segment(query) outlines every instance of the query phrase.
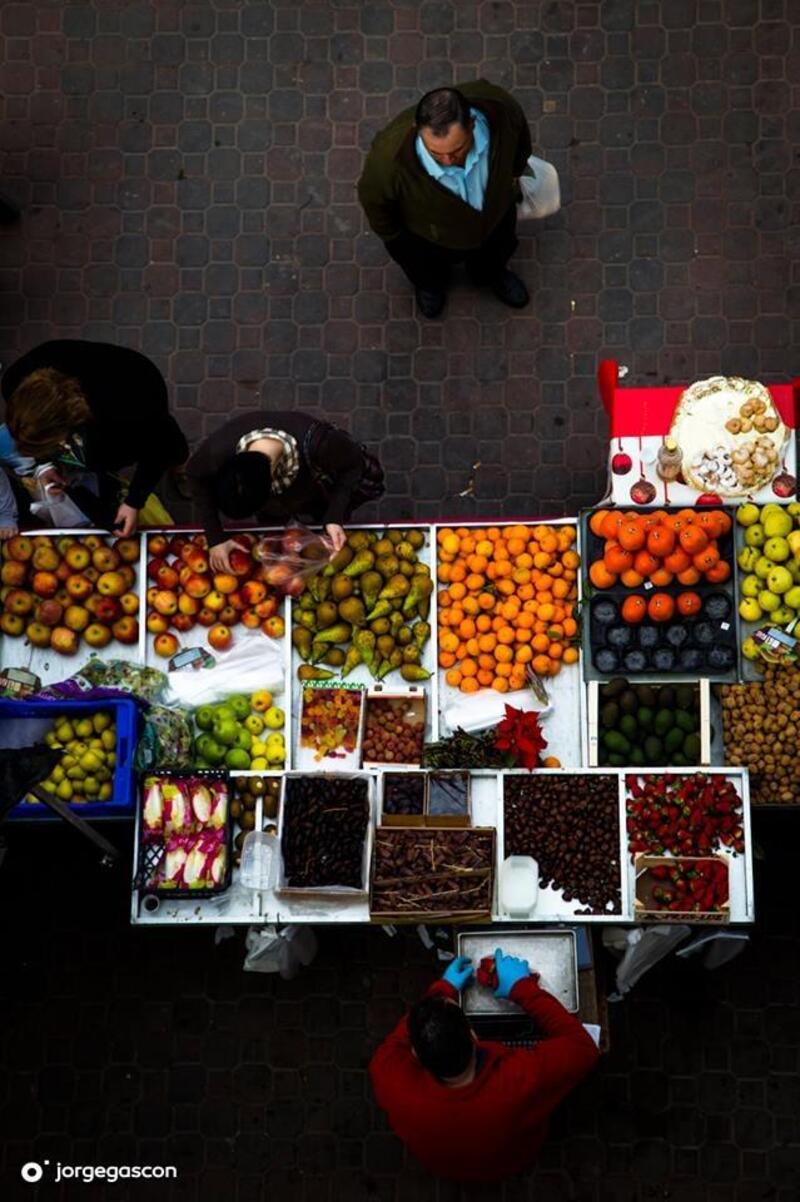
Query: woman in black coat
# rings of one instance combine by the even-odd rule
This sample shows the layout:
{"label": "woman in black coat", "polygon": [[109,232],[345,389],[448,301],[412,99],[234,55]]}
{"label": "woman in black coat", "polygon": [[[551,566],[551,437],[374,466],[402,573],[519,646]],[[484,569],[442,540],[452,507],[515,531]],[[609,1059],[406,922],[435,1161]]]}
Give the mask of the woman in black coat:
{"label": "woman in black coat", "polygon": [[339,550],[346,539],[342,525],[358,505],[383,494],[383,473],[377,461],[343,431],[303,413],[255,411],[238,414],[198,445],[185,468],[211,548],[210,561],[215,571],[230,571],[229,554],[237,539],[226,537],[220,514],[236,520],[255,518],[260,524],[273,525],[301,517],[324,525],[334,550]]}

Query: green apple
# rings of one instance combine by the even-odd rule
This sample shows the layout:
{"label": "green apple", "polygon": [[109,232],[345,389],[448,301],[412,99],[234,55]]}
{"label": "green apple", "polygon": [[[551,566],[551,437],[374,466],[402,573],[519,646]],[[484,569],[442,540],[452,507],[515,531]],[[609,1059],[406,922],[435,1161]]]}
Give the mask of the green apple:
{"label": "green apple", "polygon": [[771,622],[775,625],[783,627],[787,626],[796,617],[796,611],[785,604],[781,604],[778,608],[772,612],[770,616]]}
{"label": "green apple", "polygon": [[195,722],[199,729],[205,731],[209,731],[212,727],[214,721],[215,713],[214,709],[210,706],[201,706],[194,713]]}
{"label": "green apple", "polygon": [[740,602],[739,609],[739,613],[743,620],[750,622],[755,622],[760,620],[763,616],[763,612],[758,602],[755,598],[746,598]]}
{"label": "green apple", "polygon": [[216,740],[220,743],[229,747],[236,744],[239,729],[235,719],[226,717],[220,718],[218,714],[214,721],[213,733]]}
{"label": "green apple", "polygon": [[247,718],[251,711],[250,698],[243,695],[233,695],[227,699],[227,704],[232,710],[237,720],[242,721]]}
{"label": "green apple", "polygon": [[775,594],[768,590],[762,590],[758,595],[757,602],[761,609],[765,612],[770,614],[780,606],[780,598]]}
{"label": "green apple", "polygon": [[759,649],[752,636],[748,636],[742,643],[742,654],[749,660],[753,660],[757,658],[759,654]]}
{"label": "green apple", "polygon": [[745,544],[750,547],[760,548],[764,545],[765,539],[764,528],[759,522],[746,527],[744,538]]}
{"label": "green apple", "polygon": [[249,730],[240,727],[237,732],[236,738],[233,745],[249,753],[253,742],[253,737]]}
{"label": "green apple", "polygon": [[782,537],[774,537],[767,540],[763,546],[763,552],[765,556],[773,562],[781,563],[790,558],[790,548],[786,539]]}
{"label": "green apple", "polygon": [[736,516],[737,523],[744,527],[748,527],[755,523],[759,520],[759,511],[757,505],[750,503],[746,503],[738,508]]}
{"label": "green apple", "polygon": [[747,597],[757,597],[761,590],[762,584],[760,579],[754,574],[749,574],[742,579],[740,589],[742,596]]}
{"label": "green apple", "polygon": [[786,568],[778,564],[773,567],[766,578],[768,589],[773,593],[780,595],[784,594],[790,590],[793,583],[793,579],[790,571]]}
{"label": "green apple", "polygon": [[783,604],[794,609],[800,609],[800,586],[794,584],[783,596]]}
{"label": "green apple", "polygon": [[760,556],[755,565],[753,570],[756,576],[763,580],[766,579],[774,564],[764,555]]}
{"label": "green apple", "polygon": [[250,768],[250,756],[246,750],[238,748],[232,748],[226,753],[225,758],[226,766],[230,769],[246,770]]}
{"label": "green apple", "polygon": [[224,759],[226,750],[224,746],[215,739],[212,738],[204,748],[204,757],[211,766],[216,766],[222,763]]}
{"label": "green apple", "polygon": [[791,517],[783,508],[780,508],[767,514],[766,517],[762,517],[762,522],[765,533],[768,538],[779,537],[785,537],[793,530],[793,522]]}
{"label": "green apple", "polygon": [[215,720],[236,720],[236,716],[232,708],[226,703],[222,703],[214,707]]}
{"label": "green apple", "polygon": [[745,546],[738,551],[737,558],[737,562],[740,569],[745,572],[752,573],[760,554],[757,548]]}

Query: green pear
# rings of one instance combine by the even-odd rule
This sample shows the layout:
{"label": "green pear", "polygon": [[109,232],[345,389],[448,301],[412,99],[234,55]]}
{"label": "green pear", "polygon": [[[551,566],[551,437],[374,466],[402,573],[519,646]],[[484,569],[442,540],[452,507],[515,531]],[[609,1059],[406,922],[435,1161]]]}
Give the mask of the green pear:
{"label": "green pear", "polygon": [[765,612],[770,614],[777,609],[781,604],[780,599],[776,594],[768,590],[762,590],[758,595],[757,602],[761,609]]}
{"label": "green pear", "polygon": [[759,649],[752,636],[748,636],[742,643],[742,654],[749,660],[755,660],[759,654]]}
{"label": "green pear", "polygon": [[776,562],[781,563],[787,560],[790,556],[790,548],[787,540],[782,537],[774,537],[767,540],[763,546],[763,552],[766,557],[774,563]]}
{"label": "green pear", "polygon": [[793,580],[790,570],[780,565],[775,565],[769,573],[766,579],[768,588],[772,593],[780,595],[784,594],[792,588]]}
{"label": "green pear", "polygon": [[800,609],[800,585],[795,585],[783,595],[783,604],[792,608],[793,609]]}
{"label": "green pear", "polygon": [[791,517],[782,507],[770,513],[762,519],[763,528],[767,538],[780,537],[784,538],[793,530],[793,522]]}
{"label": "green pear", "polygon": [[738,524],[744,527],[748,527],[759,521],[759,511],[757,506],[751,503],[746,503],[738,508],[736,518]]}
{"label": "green pear", "polygon": [[758,622],[763,616],[763,612],[758,602],[755,598],[744,598],[739,605],[739,613],[743,620],[750,622]]}
{"label": "green pear", "polygon": [[738,551],[737,558],[737,562],[739,567],[742,571],[750,573],[754,571],[755,565],[760,555],[758,548],[745,546]]}
{"label": "green pear", "polygon": [[771,613],[770,617],[772,624],[782,627],[786,627],[796,617],[796,611],[785,604],[781,604],[778,608]]}
{"label": "green pear", "polygon": [[773,563],[764,555],[760,556],[755,565],[753,570],[756,576],[760,579],[765,580],[773,567]]}
{"label": "green pear", "polygon": [[761,580],[754,574],[749,574],[742,579],[740,589],[742,596],[747,597],[757,597],[762,588]]}
{"label": "green pear", "polygon": [[794,530],[787,536],[787,541],[791,551],[796,560],[800,561],[800,529],[798,530]]}
{"label": "green pear", "polygon": [[759,548],[763,546],[766,538],[763,526],[759,523],[755,523],[746,528],[744,536],[746,546]]}

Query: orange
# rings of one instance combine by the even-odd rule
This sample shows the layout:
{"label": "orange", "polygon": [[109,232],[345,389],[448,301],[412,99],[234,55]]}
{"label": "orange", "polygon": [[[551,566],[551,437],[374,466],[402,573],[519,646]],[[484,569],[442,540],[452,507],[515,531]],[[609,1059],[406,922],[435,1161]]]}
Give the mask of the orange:
{"label": "orange", "polygon": [[496,677],[492,683],[492,687],[496,692],[504,693],[508,691],[508,681],[500,677]]}
{"label": "orange", "polygon": [[660,561],[647,550],[641,550],[636,554],[633,565],[635,571],[645,578],[649,578],[660,566]]}
{"label": "orange", "polygon": [[622,607],[622,616],[624,621],[630,624],[637,624],[643,620],[647,611],[647,604],[643,596],[635,595],[626,598]]}
{"label": "orange", "polygon": [[664,622],[669,620],[674,615],[675,604],[671,596],[665,593],[657,592],[648,600],[647,611],[650,618],[655,622]]}
{"label": "orange", "polygon": [[596,588],[603,589],[613,587],[617,581],[617,576],[609,571],[601,559],[592,564],[589,571],[589,575],[591,582]]}
{"label": "orange", "polygon": [[477,663],[473,659],[465,658],[461,664],[461,670],[462,676],[467,677],[475,676],[478,669]]}
{"label": "orange", "polygon": [[679,533],[679,541],[682,548],[691,556],[701,552],[708,546],[709,542],[708,536],[703,529],[694,524],[685,526]]}
{"label": "orange", "polygon": [[514,655],[515,663],[526,664],[531,661],[533,654],[530,646],[523,645],[516,648]]}
{"label": "orange", "polygon": [[579,652],[577,648],[573,647],[568,647],[564,649],[563,662],[567,664],[577,663],[579,656]]}
{"label": "orange", "polygon": [[476,677],[477,683],[482,687],[490,687],[494,677],[494,672],[490,669],[485,669],[483,670],[479,670]]}
{"label": "orange", "polygon": [[493,651],[497,643],[496,634],[489,632],[481,635],[478,640],[479,648],[481,652],[485,652],[487,653]]}
{"label": "orange", "polygon": [[689,616],[698,613],[703,605],[700,596],[695,592],[688,591],[682,593],[678,596],[676,604],[678,612],[684,616]]}
{"label": "orange", "polygon": [[462,692],[467,693],[474,693],[479,691],[480,685],[477,679],[473,677],[469,677],[462,680],[460,687]]}
{"label": "orange", "polygon": [[647,548],[650,553],[659,558],[664,558],[672,552],[675,546],[675,533],[667,527],[658,525],[650,530],[647,537]]}
{"label": "orange", "polygon": [[515,634],[513,628],[504,624],[497,632],[497,639],[499,644],[510,645],[515,641]]}
{"label": "orange", "polygon": [[578,568],[580,564],[580,558],[577,552],[569,550],[564,553],[561,558],[561,561],[564,567],[573,570]]}
{"label": "orange", "polygon": [[637,520],[632,521],[625,521],[620,527],[618,533],[618,540],[622,548],[629,551],[635,551],[639,550],[644,546],[646,536],[642,523]]}
{"label": "orange", "polygon": [[443,668],[451,668],[455,663],[455,657],[453,653],[440,651],[438,657],[438,665]]}
{"label": "orange", "polygon": [[500,662],[496,668],[496,676],[502,678],[506,679],[511,676],[513,669],[511,662]]}
{"label": "orange", "polygon": [[446,630],[440,633],[439,642],[440,650],[450,653],[456,651],[459,641],[458,637],[452,631]]}
{"label": "orange", "polygon": [[465,584],[467,589],[473,592],[477,592],[483,588],[485,581],[485,577],[481,574],[472,572],[466,577]]}
{"label": "orange", "polygon": [[550,674],[552,660],[546,655],[536,655],[532,661],[531,666],[536,673],[541,676],[546,676]]}
{"label": "orange", "polygon": [[446,553],[454,555],[458,553],[460,548],[460,538],[450,530],[439,531],[439,541],[442,548]]}
{"label": "orange", "polygon": [[461,670],[452,667],[446,674],[445,678],[447,684],[453,687],[457,687],[460,685],[462,678]]}
{"label": "orange", "polygon": [[501,644],[495,648],[495,658],[498,663],[508,663],[512,661],[514,657],[511,645]]}
{"label": "orange", "polygon": [[590,530],[598,537],[604,537],[603,530],[603,524],[610,511],[605,509],[600,509],[595,511],[590,519],[589,524]]}

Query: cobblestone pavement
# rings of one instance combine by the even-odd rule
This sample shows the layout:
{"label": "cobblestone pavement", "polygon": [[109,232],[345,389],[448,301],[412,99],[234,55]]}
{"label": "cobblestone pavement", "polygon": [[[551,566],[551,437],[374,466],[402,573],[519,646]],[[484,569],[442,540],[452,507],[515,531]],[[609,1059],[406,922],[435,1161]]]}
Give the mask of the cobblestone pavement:
{"label": "cobblestone pavement", "polygon": [[[1,188],[23,207],[22,223],[0,230],[0,358],[4,362],[52,335],[120,340],[147,351],[164,368],[185,431],[196,439],[234,407],[291,405],[326,414],[380,450],[390,476],[382,513],[391,517],[559,512],[596,499],[602,486],[604,423],[592,377],[601,354],[620,358],[631,382],[687,380],[720,370],[773,378],[798,373],[799,250],[800,14],[790,0],[383,2],[5,2],[0,8]],[[22,1160],[176,1162],[182,1176],[171,1194],[150,1186],[146,1197],[247,1202],[263,1198],[455,1202],[461,1191],[429,1181],[408,1164],[371,1104],[363,1071],[369,1048],[430,977],[431,961],[414,939],[353,931],[323,935],[319,960],[293,984],[240,974],[240,941],[213,946],[207,931],[137,933],[126,928],[126,877],[104,885],[80,849],[77,884],[46,836],[17,837],[3,872],[3,1064],[0,1087],[6,1198],[37,1196],[15,1178]],[[655,972],[613,1016],[612,1051],[599,1072],[563,1110],[536,1173],[502,1191],[508,1202],[795,1202],[800,1194],[797,919],[788,839],[764,833],[759,932],[745,957],[715,974]],[[516,264],[534,292],[530,310],[512,314],[490,298],[456,287],[443,322],[418,322],[407,284],[365,227],[352,190],[366,145],[388,117],[432,85],[481,75],[512,88],[529,113],[536,145],[562,172],[563,212],[522,236]],[[86,1189],[80,1196],[128,1199],[144,1193]]]}

